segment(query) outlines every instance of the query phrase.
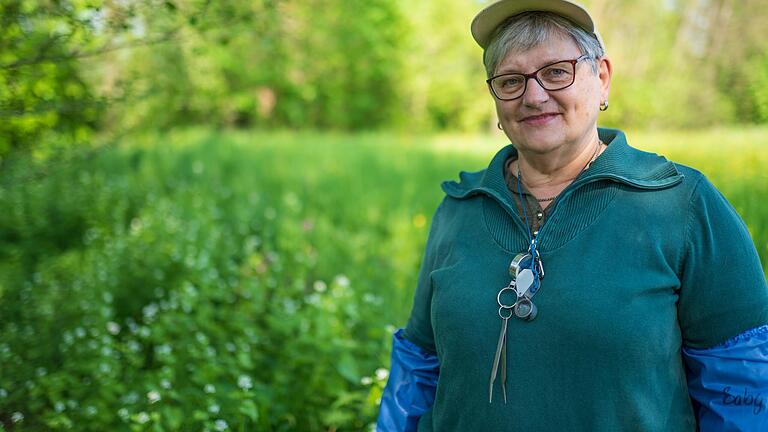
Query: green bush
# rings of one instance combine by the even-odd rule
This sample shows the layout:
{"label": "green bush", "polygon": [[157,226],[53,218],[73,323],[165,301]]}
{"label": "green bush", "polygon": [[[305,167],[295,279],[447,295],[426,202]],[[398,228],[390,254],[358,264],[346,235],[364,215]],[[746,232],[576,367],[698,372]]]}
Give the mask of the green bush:
{"label": "green bush", "polygon": [[93,158],[58,164],[41,173],[35,163],[17,164],[3,176],[0,246],[0,421],[12,430],[361,430],[374,419],[385,372],[374,373],[386,364],[392,325],[403,321],[426,234],[426,218],[440,198],[437,183],[423,181],[430,171],[406,179],[419,164],[428,165],[427,153],[411,161],[383,160],[366,139],[344,138],[331,153],[292,138],[238,135],[214,138],[192,133],[180,138],[158,137],[156,148],[144,149],[140,144],[107,150]]}

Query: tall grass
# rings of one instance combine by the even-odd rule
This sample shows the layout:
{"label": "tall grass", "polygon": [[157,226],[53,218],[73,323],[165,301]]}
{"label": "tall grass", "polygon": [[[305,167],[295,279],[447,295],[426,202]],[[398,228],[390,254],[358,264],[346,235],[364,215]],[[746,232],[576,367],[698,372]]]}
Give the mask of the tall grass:
{"label": "tall grass", "polygon": [[[373,423],[386,372],[391,331],[406,320],[431,215],[442,196],[439,181],[456,177],[458,171],[482,169],[505,141],[500,137],[369,134],[222,132],[189,129],[178,133],[137,135],[99,153],[50,166],[31,161],[15,163],[0,173],[0,402],[0,423],[24,430],[231,430],[359,430]],[[629,133],[630,142],[704,171],[746,219],[765,264],[768,257],[768,191],[766,129],[678,133]]]}

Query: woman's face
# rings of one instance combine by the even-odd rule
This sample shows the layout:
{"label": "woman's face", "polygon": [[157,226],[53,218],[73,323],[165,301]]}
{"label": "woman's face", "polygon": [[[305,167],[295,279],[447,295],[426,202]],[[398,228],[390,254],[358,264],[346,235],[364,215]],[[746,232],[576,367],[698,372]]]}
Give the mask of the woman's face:
{"label": "woman's face", "polygon": [[[576,64],[575,81],[570,87],[555,91],[546,91],[533,79],[528,80],[526,90],[523,96],[511,101],[502,101],[495,98],[497,113],[506,135],[519,150],[543,155],[567,146],[576,146],[587,145],[596,132],[596,123],[600,103],[607,99],[610,85],[611,65],[607,58],[599,59],[599,72],[595,74],[588,59]],[[495,75],[506,73],[531,73],[546,65],[559,61],[576,59],[582,55],[573,39],[567,35],[554,34],[545,42],[527,51],[513,51],[507,54],[495,71]]]}

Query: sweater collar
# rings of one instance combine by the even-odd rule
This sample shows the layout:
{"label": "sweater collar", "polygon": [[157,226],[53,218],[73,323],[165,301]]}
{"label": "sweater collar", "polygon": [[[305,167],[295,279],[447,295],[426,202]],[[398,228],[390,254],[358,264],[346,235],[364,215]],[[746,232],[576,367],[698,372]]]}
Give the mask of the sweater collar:
{"label": "sweater collar", "polygon": [[[599,128],[598,132],[601,140],[608,145],[605,151],[592,163],[587,171],[568,188],[574,189],[588,183],[599,180],[609,180],[640,189],[663,189],[679,183],[683,177],[672,162],[659,155],[638,150],[628,145],[624,133],[614,129]],[[512,156],[517,157],[517,150],[510,144],[500,150],[494,157],[486,169],[478,172],[460,172],[460,182],[450,181],[443,182],[442,187],[446,194],[455,198],[465,198],[481,193],[487,194],[506,202],[510,194],[504,179],[504,165],[507,159]]]}

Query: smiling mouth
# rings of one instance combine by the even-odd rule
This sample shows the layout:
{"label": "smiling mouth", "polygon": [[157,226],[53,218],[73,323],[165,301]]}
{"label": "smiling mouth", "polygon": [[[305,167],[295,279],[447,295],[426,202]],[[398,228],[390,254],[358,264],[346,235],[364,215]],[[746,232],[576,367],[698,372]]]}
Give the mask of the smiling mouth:
{"label": "smiling mouth", "polygon": [[519,121],[524,122],[534,123],[541,122],[546,122],[546,121],[559,115],[558,113],[545,113],[543,114],[525,117],[521,120]]}

